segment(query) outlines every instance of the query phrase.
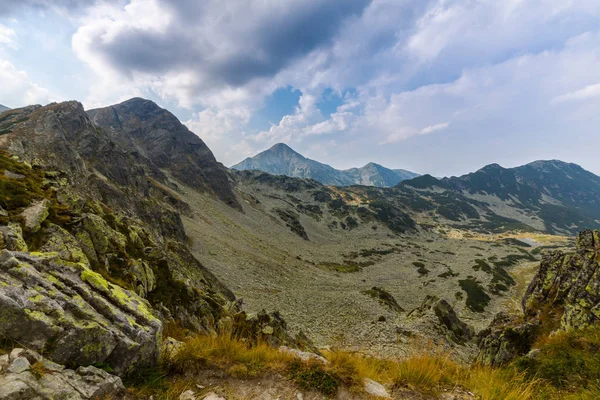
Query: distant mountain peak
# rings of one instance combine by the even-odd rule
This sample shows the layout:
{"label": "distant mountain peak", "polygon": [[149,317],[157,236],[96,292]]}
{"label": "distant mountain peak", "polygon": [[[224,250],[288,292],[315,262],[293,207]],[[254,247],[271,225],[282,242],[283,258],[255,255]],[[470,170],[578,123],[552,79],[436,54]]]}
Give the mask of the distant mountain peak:
{"label": "distant mountain peak", "polygon": [[483,172],[494,171],[502,170],[506,169],[497,163],[493,163],[485,166],[478,170]]}
{"label": "distant mountain peak", "polygon": [[392,187],[402,180],[415,178],[418,174],[403,170],[392,170],[375,163],[371,162],[360,168],[353,168],[346,170],[338,170],[328,165],[307,158],[284,143],[277,143],[270,148],[231,167],[237,170],[258,170],[272,174],[303,178],[310,178],[327,185],[347,186],[358,185],[385,187]]}
{"label": "distant mountain peak", "polygon": [[271,147],[267,150],[280,151],[291,151],[296,153],[298,153],[294,150],[288,145],[284,143],[276,143]]}

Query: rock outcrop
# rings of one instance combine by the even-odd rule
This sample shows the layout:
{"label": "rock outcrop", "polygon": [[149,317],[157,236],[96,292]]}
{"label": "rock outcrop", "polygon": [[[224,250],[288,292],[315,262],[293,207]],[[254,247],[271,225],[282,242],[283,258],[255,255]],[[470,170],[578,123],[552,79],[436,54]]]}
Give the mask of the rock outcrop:
{"label": "rock outcrop", "polygon": [[436,296],[427,295],[422,304],[418,307],[410,311],[407,316],[410,318],[422,318],[427,315],[433,323],[436,330],[450,342],[462,345],[474,338],[474,329],[460,319],[453,308],[445,299],[441,299]]}
{"label": "rock outcrop", "polygon": [[566,253],[558,250],[543,256],[539,270],[529,286],[522,302],[524,317],[514,318],[500,313],[489,328],[480,333],[479,340],[480,351],[478,357],[479,362],[489,365],[502,365],[530,351],[537,335],[550,333],[556,330],[565,330],[582,329],[600,323],[600,232],[587,230],[579,234],[576,241],[577,247],[575,253]]}
{"label": "rock outcrop", "polygon": [[79,400],[105,398],[115,398],[125,390],[121,379],[93,366],[76,368],[76,370],[68,369],[63,366],[48,360],[35,351],[16,348],[8,354],[0,356],[0,399],[12,400],[25,399],[36,399],[45,400],[64,399]]}
{"label": "rock outcrop", "polygon": [[220,199],[234,208],[242,209],[232,191],[225,168],[217,162],[212,153],[203,141],[185,126],[170,112],[161,108],[152,101],[139,98],[135,98],[113,106],[87,111],[94,123],[103,128],[110,134],[113,140],[125,148],[136,149],[158,167],[167,170],[176,178],[187,185],[213,193]]}
{"label": "rock outcrop", "polygon": [[83,263],[72,263],[62,260],[52,253],[35,255],[1,250],[0,255],[0,335],[30,348],[44,353],[49,359],[60,364],[86,366],[102,363],[108,365],[119,375],[126,375],[135,368],[152,365],[157,361],[162,334],[162,325],[159,319],[153,315],[148,303],[137,295],[107,281]]}
{"label": "rock outcrop", "polygon": [[535,339],[538,326],[534,323],[523,323],[517,318],[512,317],[505,313],[499,313],[495,317],[489,327],[479,333],[478,340],[479,351],[476,361],[482,365],[495,366],[501,366],[511,361],[516,357],[520,355],[525,354],[530,350]]}
{"label": "rock outcrop", "polygon": [[574,254],[566,254],[560,250],[544,257],[540,265],[539,271],[530,285],[523,300],[523,309],[528,319],[560,316],[559,328],[567,330],[572,329],[581,329],[600,322],[600,231],[593,231],[587,230],[580,233],[576,242],[577,247]]}

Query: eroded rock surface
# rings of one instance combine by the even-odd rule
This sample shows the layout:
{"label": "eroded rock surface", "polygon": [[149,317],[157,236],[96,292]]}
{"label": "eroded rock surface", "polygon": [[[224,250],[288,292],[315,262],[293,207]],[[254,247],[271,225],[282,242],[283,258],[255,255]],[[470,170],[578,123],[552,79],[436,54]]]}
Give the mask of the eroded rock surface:
{"label": "eroded rock surface", "polygon": [[0,399],[7,400],[32,399],[46,400],[63,399],[78,400],[104,398],[116,398],[125,390],[120,378],[95,367],[80,367],[75,370],[68,369],[63,366],[48,360],[35,351],[16,348],[9,354],[0,356]]}
{"label": "eroded rock surface", "polygon": [[530,284],[522,302],[524,314],[522,318],[512,318],[504,314],[499,314],[489,328],[480,333],[478,361],[488,365],[501,365],[529,352],[537,335],[541,333],[549,333],[555,330],[563,330],[582,329],[600,323],[600,231],[581,231],[577,238],[577,247],[575,253],[567,253],[558,250],[544,256],[538,272]]}
{"label": "eroded rock surface", "polygon": [[97,363],[107,363],[118,375],[127,375],[133,368],[156,363],[162,332],[162,324],[152,313],[147,302],[139,296],[109,282],[82,263],[74,263],[61,260],[56,253],[34,254],[1,250],[0,255],[0,334],[4,337],[44,353],[50,359],[61,364],[87,366]]}

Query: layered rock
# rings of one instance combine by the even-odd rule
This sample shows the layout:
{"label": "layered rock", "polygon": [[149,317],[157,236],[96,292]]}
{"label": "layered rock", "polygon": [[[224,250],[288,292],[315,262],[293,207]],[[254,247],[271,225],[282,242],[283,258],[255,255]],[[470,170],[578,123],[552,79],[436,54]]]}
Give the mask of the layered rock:
{"label": "layered rock", "polygon": [[154,364],[158,358],[163,324],[153,314],[147,302],[137,295],[110,283],[83,263],[71,263],[60,259],[57,254],[49,253],[31,254],[1,250],[0,255],[0,286],[0,335],[35,350],[42,352],[50,359],[60,364],[87,366],[101,363],[109,365],[118,375],[125,375],[135,368]]}
{"label": "layered rock", "polygon": [[410,318],[422,318],[429,315],[429,319],[435,321],[434,324],[435,329],[450,342],[462,345],[474,338],[474,329],[460,319],[453,308],[445,299],[441,299],[436,296],[427,295],[422,304],[418,307],[410,311],[407,316]]}
{"label": "layered rock", "polygon": [[559,327],[566,330],[571,329],[581,329],[600,322],[600,232],[587,230],[580,233],[576,242],[577,248],[574,254],[566,254],[560,250],[544,257],[538,273],[531,283],[523,300],[523,309],[528,319],[544,317],[543,313],[554,314],[561,313]]}
{"label": "layered rock", "polygon": [[503,365],[511,361],[517,356],[528,353],[535,339],[538,327],[536,323],[523,323],[517,318],[512,317],[505,313],[499,313],[495,317],[489,327],[478,334],[478,341],[479,351],[476,361],[482,365],[499,366]]}
{"label": "layered rock", "polygon": [[35,351],[16,348],[8,354],[0,356],[0,399],[14,400],[21,399],[36,399],[45,400],[64,399],[79,400],[103,398],[114,398],[124,391],[121,379],[93,366],[76,368],[76,370],[68,369],[43,357]]}
{"label": "layered rock", "polygon": [[557,330],[583,329],[598,324],[600,320],[600,232],[587,230],[581,232],[577,238],[577,247],[575,253],[567,253],[558,250],[544,255],[538,272],[529,286],[522,302],[524,317],[510,317],[504,314],[497,315],[491,327],[480,333],[478,362],[490,365],[502,365],[529,351],[537,336]]}
{"label": "layered rock", "polygon": [[88,265],[141,296],[148,298],[154,307],[160,310],[165,320],[177,319],[190,329],[207,332],[214,328],[227,303],[236,299],[225,287],[193,257],[184,244],[187,239],[178,210],[182,203],[175,201],[170,184],[156,165],[138,152],[122,148],[105,132],[92,122],[78,102],[68,102],[44,107],[29,107],[12,111],[0,124],[10,127],[10,132],[0,137],[0,174],[11,171],[12,177],[2,176],[3,182],[14,192],[2,197],[5,215],[0,217],[0,250],[56,252],[64,260]]}

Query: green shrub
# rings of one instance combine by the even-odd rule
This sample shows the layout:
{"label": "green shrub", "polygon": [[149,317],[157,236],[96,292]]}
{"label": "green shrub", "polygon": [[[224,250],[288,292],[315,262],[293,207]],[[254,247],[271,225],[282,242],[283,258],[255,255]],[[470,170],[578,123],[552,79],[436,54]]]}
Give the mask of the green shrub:
{"label": "green shrub", "polygon": [[332,396],[336,394],[339,386],[339,379],[332,373],[325,370],[323,364],[315,361],[304,362],[297,359],[295,359],[288,364],[288,373],[291,378],[300,388],[316,390],[328,396]]}

